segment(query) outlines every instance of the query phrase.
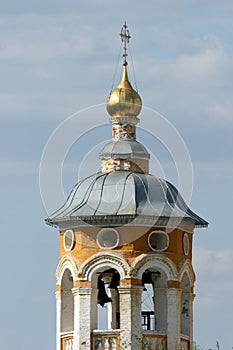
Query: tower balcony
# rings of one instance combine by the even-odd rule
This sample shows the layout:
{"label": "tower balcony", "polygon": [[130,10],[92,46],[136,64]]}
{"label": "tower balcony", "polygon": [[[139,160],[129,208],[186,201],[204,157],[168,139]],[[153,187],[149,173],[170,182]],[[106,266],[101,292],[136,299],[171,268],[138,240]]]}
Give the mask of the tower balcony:
{"label": "tower balcony", "polygon": [[120,350],[120,330],[94,330],[92,333],[92,343],[91,341],[92,346],[91,350]]}
{"label": "tower balcony", "polygon": [[[91,350],[120,350],[120,330],[93,330],[91,337]],[[167,337],[165,332],[156,331],[150,330],[142,330],[142,333],[138,335],[138,341],[141,342],[141,348],[145,350],[156,349],[167,350]],[[61,334],[61,350],[74,350],[73,332],[66,332]],[[181,335],[181,348],[185,350],[190,350],[190,338],[184,335]]]}
{"label": "tower balcony", "polygon": [[[120,330],[108,330],[110,331],[102,330],[96,330],[92,332],[92,346],[91,350],[121,350],[120,343]],[[141,349],[149,350],[150,349],[158,349],[167,350],[167,339],[166,334],[162,332],[149,331],[145,331],[138,335],[138,340],[141,344]],[[127,344],[125,344],[125,348],[127,348]]]}

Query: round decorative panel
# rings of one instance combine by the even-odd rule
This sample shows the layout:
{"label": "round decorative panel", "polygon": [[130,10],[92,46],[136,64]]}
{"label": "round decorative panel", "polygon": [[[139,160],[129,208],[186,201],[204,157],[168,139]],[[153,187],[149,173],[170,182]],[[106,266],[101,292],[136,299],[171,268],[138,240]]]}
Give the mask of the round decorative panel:
{"label": "round decorative panel", "polygon": [[190,247],[188,234],[186,232],[183,237],[183,249],[186,256],[189,254]]}
{"label": "round decorative panel", "polygon": [[72,230],[66,230],[64,234],[63,241],[64,249],[67,251],[73,250],[72,249],[74,245],[74,234]]}
{"label": "round decorative panel", "polygon": [[117,230],[110,228],[103,228],[98,232],[96,240],[97,240],[97,244],[98,244],[100,248],[114,248],[118,245],[119,241],[119,235]]}
{"label": "round decorative panel", "polygon": [[148,243],[150,247],[153,251],[163,251],[167,249],[169,244],[169,238],[166,232],[162,231],[152,231],[149,235],[148,239]]}

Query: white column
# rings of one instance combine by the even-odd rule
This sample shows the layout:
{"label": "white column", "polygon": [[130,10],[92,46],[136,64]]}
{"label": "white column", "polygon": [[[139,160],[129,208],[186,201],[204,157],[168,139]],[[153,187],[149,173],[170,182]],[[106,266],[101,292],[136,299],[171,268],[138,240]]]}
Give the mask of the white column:
{"label": "white column", "polygon": [[95,329],[97,329],[98,325],[98,299],[98,289],[96,288],[92,288],[91,301],[91,331]]}
{"label": "white column", "polygon": [[167,291],[167,350],[172,350],[176,349],[176,346],[180,344],[180,326],[181,304],[181,290],[176,288],[168,288]]}
{"label": "white column", "polygon": [[190,294],[189,312],[190,314],[190,348],[193,349],[193,303],[195,296],[195,294],[191,293]]}
{"label": "white column", "polygon": [[62,292],[58,291],[55,293],[56,299],[56,350],[60,350],[61,344],[60,334],[61,330],[61,293]]}
{"label": "white column", "polygon": [[74,350],[90,350],[91,346],[91,298],[92,288],[72,288],[72,292],[74,296]]}
{"label": "white column", "polygon": [[141,295],[143,287],[128,286],[126,287],[118,287],[120,298],[120,327],[121,331],[120,338],[120,345],[122,349],[133,350],[141,350],[142,347],[141,342],[142,337],[141,316]]}
{"label": "white column", "polygon": [[115,329],[116,329],[116,315],[119,310],[119,305],[118,291],[115,289],[109,289],[110,293],[110,298],[111,296],[112,302],[110,303],[108,303],[108,330]]}
{"label": "white column", "polygon": [[167,323],[167,289],[165,288],[161,288],[155,287],[154,290],[154,302],[155,322],[155,330],[160,331],[166,331]]}

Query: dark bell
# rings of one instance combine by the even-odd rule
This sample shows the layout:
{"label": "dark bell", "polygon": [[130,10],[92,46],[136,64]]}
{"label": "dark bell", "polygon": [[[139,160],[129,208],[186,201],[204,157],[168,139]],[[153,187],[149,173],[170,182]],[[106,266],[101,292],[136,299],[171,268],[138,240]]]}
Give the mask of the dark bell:
{"label": "dark bell", "polygon": [[102,307],[106,304],[104,303],[112,302],[112,300],[107,294],[105,288],[105,284],[103,280],[102,282],[102,277],[101,274],[98,278],[98,305],[99,303]]}

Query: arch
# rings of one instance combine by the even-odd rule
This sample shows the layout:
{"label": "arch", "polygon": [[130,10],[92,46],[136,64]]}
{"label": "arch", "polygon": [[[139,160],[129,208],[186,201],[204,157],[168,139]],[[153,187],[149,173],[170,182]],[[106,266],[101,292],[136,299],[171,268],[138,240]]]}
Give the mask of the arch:
{"label": "arch", "polygon": [[187,274],[188,278],[189,278],[190,286],[193,286],[195,282],[196,278],[195,275],[191,261],[187,259],[182,266],[180,271],[179,274],[179,281],[181,282],[184,276],[184,274]]}
{"label": "arch", "polygon": [[[181,333],[187,336],[190,336],[190,319],[192,319],[192,296],[191,298],[192,293],[191,286],[192,288],[190,274],[188,270],[188,268],[185,268],[187,269],[184,269],[182,274],[180,278],[181,298],[180,299],[181,310],[180,319],[180,327]],[[190,265],[186,264],[187,267]]]}
{"label": "arch", "polygon": [[73,279],[71,276],[71,270],[68,268],[66,268],[62,276],[61,281],[61,307],[60,320],[61,332],[69,332],[74,330],[74,297],[72,292],[73,284]]}
{"label": "arch", "polygon": [[61,284],[62,278],[64,273],[66,269],[69,269],[72,275],[73,279],[73,281],[76,281],[78,278],[78,267],[74,258],[68,254],[67,254],[63,256],[58,265],[56,271],[56,278],[57,284]]}
{"label": "arch", "polygon": [[116,269],[119,273],[120,274],[120,278],[123,279],[129,276],[130,271],[130,267],[128,263],[120,256],[116,254],[102,253],[98,253],[84,263],[84,265],[80,266],[79,273],[80,273],[82,277],[81,278],[85,280],[91,281],[93,273],[105,267],[108,267]]}
{"label": "arch", "polygon": [[178,273],[176,267],[172,261],[168,258],[161,254],[142,254],[142,255],[135,259],[135,260],[132,265],[132,276],[141,280],[143,272],[147,269],[153,268],[155,267],[161,269],[166,275],[168,280],[177,280]]}

